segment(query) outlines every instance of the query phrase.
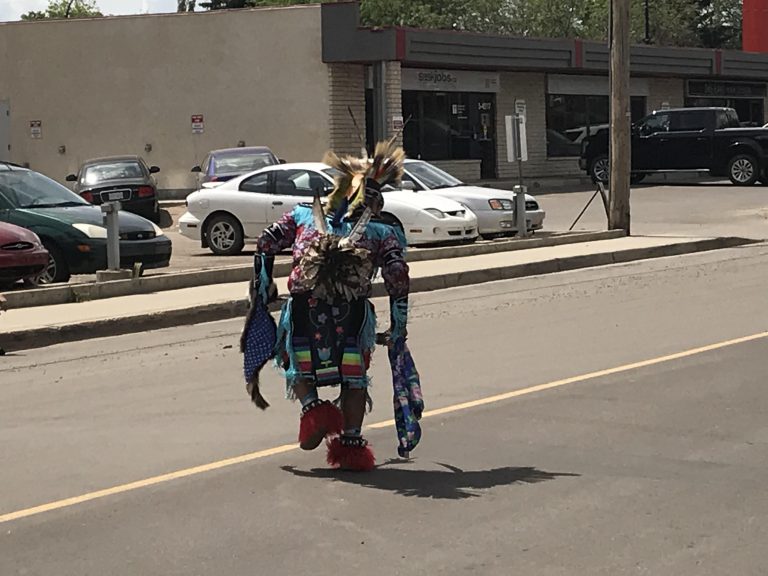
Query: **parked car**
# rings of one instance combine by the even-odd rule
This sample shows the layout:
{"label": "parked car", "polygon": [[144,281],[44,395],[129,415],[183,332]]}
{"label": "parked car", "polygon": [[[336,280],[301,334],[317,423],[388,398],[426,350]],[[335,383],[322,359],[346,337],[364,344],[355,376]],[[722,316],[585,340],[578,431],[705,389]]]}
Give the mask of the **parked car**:
{"label": "parked car", "polygon": [[[217,254],[230,255],[240,253],[247,239],[257,238],[267,226],[300,203],[311,202],[316,190],[325,195],[333,189],[336,170],[322,163],[295,163],[269,167],[231,180],[213,189],[203,189],[193,193],[187,199],[188,211],[179,219],[179,229],[182,235],[200,241],[203,247]],[[385,204],[382,216],[385,221],[403,227],[409,245],[475,241],[478,235],[476,215],[457,202],[437,195],[424,195],[394,190],[384,192]]]}
{"label": "parked car", "polygon": [[4,222],[0,222],[0,289],[10,286],[20,281],[27,283],[36,283],[38,275],[49,265],[49,254],[36,234],[29,230]]}
{"label": "parked car", "polygon": [[[479,234],[486,238],[517,233],[514,210],[514,192],[490,188],[466,185],[461,181],[433,165],[421,160],[407,159],[405,163],[405,172],[402,182],[403,188],[423,194],[436,195],[454,200],[465,206],[477,216],[478,222]],[[529,233],[541,229],[546,215],[533,196],[526,195],[526,221]]]}
{"label": "parked car", "polygon": [[242,147],[214,150],[209,153],[201,165],[192,168],[192,172],[200,174],[199,182],[200,186],[210,182],[225,182],[238,176],[258,170],[264,167],[283,163],[268,147]]}
{"label": "parked car", "polygon": [[[49,264],[40,277],[41,283],[66,282],[72,274],[92,274],[107,267],[106,240],[107,234],[101,209],[88,203],[84,199],[53,180],[35,171],[0,162],[0,220],[28,229],[37,234],[50,256]],[[171,242],[157,225],[137,215],[120,210],[119,219],[121,267],[128,268],[139,262],[147,269],[168,267],[172,250]]]}
{"label": "parked car", "polygon": [[109,201],[120,201],[124,210],[135,213],[158,223],[160,218],[159,205],[157,195],[157,184],[153,175],[161,170],[156,166],[148,166],[141,156],[129,155],[94,159],[83,162],[77,174],[71,174],[66,177],[67,182],[75,182],[73,190],[89,203],[96,205]]}
{"label": "parked car", "polygon": [[[735,110],[729,108],[705,107],[662,110],[653,113],[633,124],[631,132],[631,160],[632,178],[636,183],[649,173],[668,171],[707,171],[714,176],[727,176],[733,184],[748,186],[758,181],[768,182],[768,128],[742,128]],[[609,130],[599,132],[582,143],[580,166],[596,181],[607,182],[609,177],[609,163],[608,154],[610,139]]]}

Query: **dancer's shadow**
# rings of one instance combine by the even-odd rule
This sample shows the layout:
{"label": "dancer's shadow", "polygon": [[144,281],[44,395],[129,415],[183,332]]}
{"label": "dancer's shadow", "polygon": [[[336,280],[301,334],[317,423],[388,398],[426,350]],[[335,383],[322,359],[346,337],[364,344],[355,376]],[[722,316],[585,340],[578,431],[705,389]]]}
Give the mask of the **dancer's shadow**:
{"label": "dancer's shadow", "polygon": [[398,460],[386,461],[370,473],[345,472],[331,469],[314,469],[307,471],[299,470],[292,466],[283,466],[282,469],[299,477],[312,478],[325,478],[340,482],[360,485],[364,487],[390,491],[403,496],[440,499],[464,499],[480,496],[468,490],[478,490],[514,484],[531,484],[555,479],[559,477],[576,477],[580,474],[547,472],[531,467],[505,467],[488,470],[468,471],[446,464],[437,463],[447,470],[421,470],[389,467],[393,464],[411,463],[414,461]]}

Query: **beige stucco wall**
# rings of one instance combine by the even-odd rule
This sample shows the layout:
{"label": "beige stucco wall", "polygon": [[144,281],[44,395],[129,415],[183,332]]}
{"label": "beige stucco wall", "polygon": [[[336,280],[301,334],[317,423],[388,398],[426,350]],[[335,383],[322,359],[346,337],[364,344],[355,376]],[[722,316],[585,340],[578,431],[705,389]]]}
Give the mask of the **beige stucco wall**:
{"label": "beige stucco wall", "polygon": [[[7,60],[7,55],[6,40],[4,35],[0,33],[0,110],[5,108],[2,104],[9,100],[8,88],[9,90],[8,74],[9,72]],[[8,128],[9,118],[0,116],[0,160],[10,160],[10,150],[8,150],[10,136]]]}
{"label": "beige stucco wall", "polygon": [[[329,145],[329,85],[327,68],[321,61],[320,6],[181,14],[121,17],[92,20],[1,24],[0,30],[0,84],[0,99],[9,99],[12,113],[12,161],[25,163],[61,181],[88,157],[137,152],[162,169],[158,180],[161,188],[191,188],[195,181],[189,171],[210,149],[234,146],[242,139],[247,145],[267,145],[288,161],[319,160]],[[43,121],[43,139],[33,141],[29,135],[29,120]],[[192,114],[205,115],[205,134],[191,134]],[[145,145],[152,144],[152,152],[145,153]],[[59,154],[59,146],[66,146],[66,154]]]}

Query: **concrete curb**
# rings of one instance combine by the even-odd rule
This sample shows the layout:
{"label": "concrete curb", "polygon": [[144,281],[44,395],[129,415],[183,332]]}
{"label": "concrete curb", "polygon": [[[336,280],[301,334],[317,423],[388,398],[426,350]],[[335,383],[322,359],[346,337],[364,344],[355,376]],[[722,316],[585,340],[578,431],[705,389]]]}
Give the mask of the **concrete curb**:
{"label": "concrete curb", "polygon": [[[760,241],[734,237],[723,237],[675,244],[553,259],[510,266],[439,275],[413,279],[411,283],[411,293],[425,292],[530,276],[534,276],[592,267],[714,250],[756,243]],[[3,347],[8,351],[38,348],[68,342],[92,339],[227,319],[244,316],[248,305],[244,298],[231,301],[162,312],[105,320],[85,322],[59,327],[46,327],[0,334]],[[373,297],[386,296],[384,284],[376,283],[373,288]],[[274,311],[279,309],[279,302],[270,307]]]}
{"label": "concrete curb", "polygon": [[[5,293],[10,308],[21,308],[79,302],[131,295],[152,293],[208,285],[250,281],[252,266],[239,264],[230,266],[157,275],[133,279],[97,283],[71,284],[39,289]],[[487,243],[422,249],[409,251],[407,258],[409,262],[454,258],[527,249],[620,238],[626,234],[621,230],[580,233],[571,233],[539,238],[503,240]],[[289,276],[291,265],[287,258],[281,262],[276,262],[274,272],[276,278]]]}

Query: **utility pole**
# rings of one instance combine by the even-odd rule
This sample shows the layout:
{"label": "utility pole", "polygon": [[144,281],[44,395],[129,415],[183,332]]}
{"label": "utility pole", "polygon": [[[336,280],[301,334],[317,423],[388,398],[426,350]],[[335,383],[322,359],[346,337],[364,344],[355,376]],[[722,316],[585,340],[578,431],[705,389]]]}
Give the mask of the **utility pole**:
{"label": "utility pole", "polygon": [[650,25],[649,0],[645,0],[644,11],[645,27],[645,31],[644,44],[651,44]]}
{"label": "utility pole", "polygon": [[630,131],[631,117],[629,104],[630,56],[629,42],[630,0],[611,0],[610,71],[611,90],[610,131],[610,184],[609,229],[622,229],[630,234],[630,192],[631,148]]}

